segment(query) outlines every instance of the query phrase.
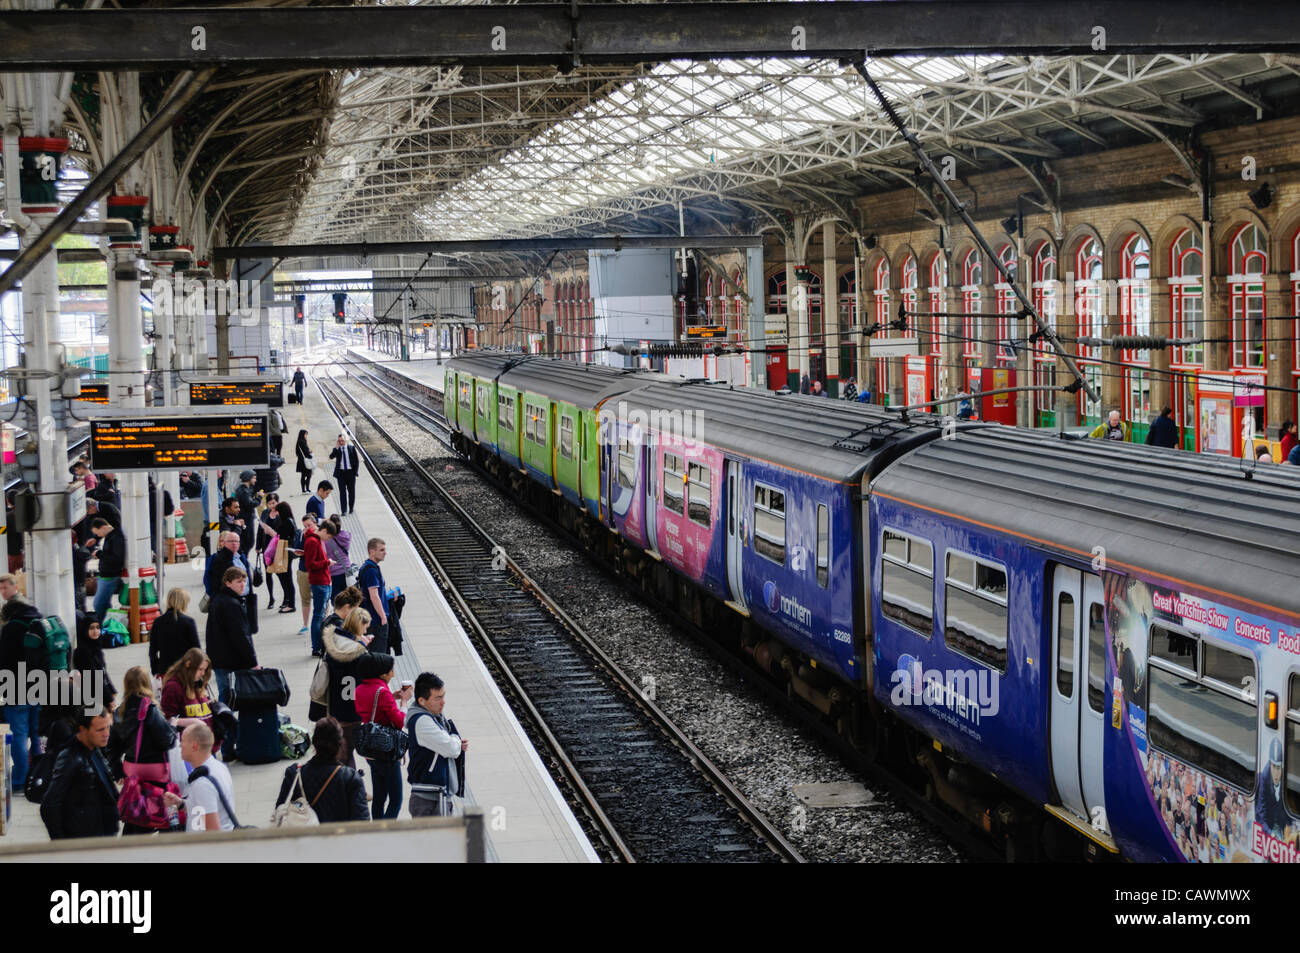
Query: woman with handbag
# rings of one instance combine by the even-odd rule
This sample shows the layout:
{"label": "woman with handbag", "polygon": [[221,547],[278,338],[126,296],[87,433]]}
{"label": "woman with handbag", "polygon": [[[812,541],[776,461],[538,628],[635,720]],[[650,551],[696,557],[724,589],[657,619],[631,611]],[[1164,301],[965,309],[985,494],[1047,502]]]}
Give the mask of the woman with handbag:
{"label": "woman with handbag", "polygon": [[[366,756],[370,750],[363,740],[369,731],[365,724],[370,723],[402,732],[406,717],[398,704],[398,698],[404,704],[409,702],[413,694],[412,686],[403,687],[395,698],[387,683],[394,677],[394,656],[374,652],[358,659],[357,668],[363,680],[355,689],[355,706],[362,721],[362,727],[359,733],[361,753]],[[367,756],[373,784],[373,804],[372,815],[375,820],[396,818],[400,812],[402,797],[401,758],[380,760]]]}
{"label": "woman with handbag", "polygon": [[300,428],[295,447],[295,451],[297,459],[296,470],[300,474],[301,492],[310,493],[310,478],[315,468],[312,452],[307,441],[308,430]]}
{"label": "woman with handbag", "polygon": [[[277,810],[276,814],[290,814],[306,817],[308,811],[313,812],[318,823],[364,820],[371,818],[363,779],[356,770],[341,763],[343,732],[340,723],[332,717],[325,717],[316,723],[312,739],[313,757],[302,765],[294,764],[286,769],[276,806],[288,805],[288,811]],[[273,814],[272,827],[311,824],[310,820],[275,819]]]}
{"label": "woman with handbag", "polygon": [[279,502],[277,506],[274,521],[276,536],[274,556],[268,567],[268,575],[274,574],[279,577],[284,594],[282,606],[278,611],[282,614],[293,613],[297,608],[295,599],[296,589],[292,565],[293,559],[291,549],[298,530],[290,504],[286,502]]}
{"label": "woman with handbag", "polygon": [[277,507],[280,501],[279,494],[272,492],[265,495],[264,507],[259,515],[256,536],[255,552],[261,554],[267,554],[264,558],[266,567],[265,582],[268,592],[267,610],[275,607],[273,578],[276,574],[271,569],[270,541],[276,536]]}
{"label": "woman with handbag", "polygon": [[110,734],[110,759],[115,777],[127,778],[118,807],[123,816],[123,835],[142,834],[169,829],[166,812],[160,803],[171,777],[169,754],[177,739],[174,728],[154,701],[151,674],[142,666],[134,666],[124,676],[124,700]]}

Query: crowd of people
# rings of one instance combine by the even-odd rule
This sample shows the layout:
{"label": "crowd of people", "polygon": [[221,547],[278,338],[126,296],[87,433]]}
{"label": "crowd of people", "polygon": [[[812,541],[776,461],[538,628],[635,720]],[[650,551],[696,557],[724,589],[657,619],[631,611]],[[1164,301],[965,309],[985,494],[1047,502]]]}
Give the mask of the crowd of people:
{"label": "crowd of people", "polygon": [[[276,806],[302,799],[320,822],[397,818],[409,784],[411,817],[450,814],[454,796],[463,796],[466,741],[444,713],[447,686],[432,672],[395,686],[395,656],[401,638],[382,568],[387,546],[381,537],[366,540],[364,559],[354,559],[355,543],[342,518],[354,510],[358,453],[344,435],[332,447],[333,477],[308,488],[316,460],[304,428],[295,441],[301,492],[310,492],[299,513],[280,493],[260,491],[255,470],[218,480],[222,496],[218,545],[204,563],[201,627],[185,587],[170,587],[148,635],[148,662],[127,670],[120,690],[109,680],[101,633],[127,560],[120,505],[113,474],[94,474],[84,459],[74,463],[73,474],[86,481],[90,513],[75,533],[83,567],[98,559],[95,581],[79,589],[72,677],[101,679],[102,709],[6,704],[0,714],[14,735],[11,780],[15,794],[38,790],[42,819],[51,838],[233,829],[242,826],[230,765],[237,760],[238,720],[230,706],[235,673],[260,669],[258,587],[266,585],[265,611],[302,615],[299,632],[317,661],[310,694],[311,758],[286,768]],[[30,671],[52,662],[33,654],[24,635],[44,616],[20,591],[21,553],[10,548],[10,573],[0,575],[0,671]],[[394,759],[367,748],[365,724],[406,736],[406,757]],[[206,499],[207,485],[201,473],[181,474],[181,499]],[[339,513],[325,507],[338,486]],[[364,789],[368,771],[373,794]]]}

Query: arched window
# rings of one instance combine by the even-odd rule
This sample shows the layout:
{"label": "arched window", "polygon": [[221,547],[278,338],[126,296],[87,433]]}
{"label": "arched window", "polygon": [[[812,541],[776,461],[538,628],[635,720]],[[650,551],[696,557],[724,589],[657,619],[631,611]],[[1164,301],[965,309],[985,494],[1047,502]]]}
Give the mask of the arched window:
{"label": "arched window", "polygon": [[767,282],[768,314],[784,314],[787,310],[787,288],[784,268],[773,273],[769,278]]}
{"label": "arched window", "polygon": [[[1169,275],[1173,332],[1174,338],[1204,338],[1203,309],[1203,266],[1200,234],[1195,228],[1183,229],[1171,245]],[[1204,367],[1204,343],[1175,346],[1172,356],[1172,364],[1187,367]]]}
{"label": "arched window", "polygon": [[1231,290],[1233,333],[1233,366],[1240,368],[1262,368],[1264,364],[1264,327],[1266,314],[1263,277],[1267,270],[1267,246],[1265,237],[1259,228],[1251,223],[1239,229],[1231,244],[1231,271],[1229,282]]}
{"label": "arched window", "polygon": [[708,325],[713,325],[715,316],[714,297],[714,276],[710,272],[706,278],[704,292],[705,297],[704,310],[705,323]]}
{"label": "arched window", "polygon": [[929,298],[929,309],[933,315],[930,319],[930,341],[931,353],[939,355],[947,329],[945,319],[937,315],[946,314],[947,260],[942,252],[936,252],[930,261],[928,290]]}
{"label": "arched window", "polygon": [[[1150,317],[1150,248],[1145,239],[1138,233],[1128,238],[1121,253],[1120,302],[1123,334],[1129,335],[1149,335],[1151,330]],[[1126,362],[1149,364],[1151,352],[1147,349],[1126,349],[1121,350],[1121,359]],[[1150,415],[1131,419],[1145,423]]]}
{"label": "arched window", "polygon": [[853,269],[849,269],[838,278],[838,301],[841,332],[848,331],[856,326],[856,308],[857,304],[856,293],[856,277]]}
{"label": "arched window", "polygon": [[962,309],[965,314],[963,321],[963,355],[970,357],[979,357],[981,353],[981,305],[982,263],[978,249],[972,248],[967,253],[962,264]]}
{"label": "arched window", "polygon": [[[891,279],[889,262],[883,256],[876,265],[874,278],[875,300],[875,323],[883,326],[891,319],[889,303],[890,283]],[[887,331],[882,329],[877,332],[873,337],[882,338],[887,337]]]}
{"label": "arched window", "polygon": [[[1089,238],[1081,244],[1076,254],[1075,265],[1076,283],[1076,312],[1078,319],[1079,336],[1101,337],[1104,333],[1104,306],[1102,280],[1103,274],[1103,259],[1101,245],[1094,239]],[[1101,357],[1101,348],[1093,345],[1080,345],[1078,352],[1081,357]]]}
{"label": "arched window", "polygon": [[[996,284],[998,354],[999,360],[1008,366],[1014,366],[1015,350],[1003,342],[1019,339],[1019,319],[1013,316],[1019,309],[1012,287],[999,272]],[[1017,259],[1015,247],[1008,243],[999,251],[999,261],[1013,279],[1017,277]]]}
{"label": "arched window", "polygon": [[737,268],[732,275],[732,283],[734,287],[730,289],[731,293],[732,308],[731,310],[735,339],[739,341],[744,338],[744,317],[745,311],[743,298],[738,290],[744,287],[741,269]]}
{"label": "arched window", "polygon": [[903,306],[908,313],[906,334],[915,334],[917,330],[917,321],[912,315],[918,308],[917,304],[918,274],[917,261],[913,255],[909,254],[905,257],[901,270],[900,294]]}
{"label": "arched window", "polygon": [[805,284],[808,326],[807,331],[808,336],[804,343],[809,344],[822,341],[822,284],[820,274],[812,269],[806,269],[809,277]]}
{"label": "arched window", "polygon": [[[1035,308],[1047,326],[1055,332],[1057,328],[1057,261],[1055,252],[1050,242],[1045,240],[1038,245],[1033,254],[1032,265],[1032,300]],[[1055,357],[1052,347],[1038,343],[1033,346],[1033,354],[1036,360],[1052,361]],[[1053,399],[1051,394],[1039,394],[1040,399]]]}

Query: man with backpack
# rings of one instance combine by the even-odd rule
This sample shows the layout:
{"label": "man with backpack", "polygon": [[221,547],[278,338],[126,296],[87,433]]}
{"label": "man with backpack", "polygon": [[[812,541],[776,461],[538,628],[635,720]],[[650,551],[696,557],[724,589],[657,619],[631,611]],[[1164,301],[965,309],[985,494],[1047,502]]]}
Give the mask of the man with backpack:
{"label": "man with backpack", "polygon": [[41,754],[42,705],[29,703],[26,691],[31,673],[44,673],[49,687],[53,685],[53,674],[70,670],[71,644],[66,630],[56,616],[46,621],[36,606],[16,594],[0,607],[0,672],[5,673],[0,692],[12,691],[16,697],[0,697],[4,721],[11,726],[13,737],[13,763],[12,781],[15,792],[23,789],[29,768]]}

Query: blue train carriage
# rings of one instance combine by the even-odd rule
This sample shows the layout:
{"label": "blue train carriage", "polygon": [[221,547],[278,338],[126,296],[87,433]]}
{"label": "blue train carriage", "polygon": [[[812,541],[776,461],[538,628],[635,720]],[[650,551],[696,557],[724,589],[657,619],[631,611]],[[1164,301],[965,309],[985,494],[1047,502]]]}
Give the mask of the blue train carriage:
{"label": "blue train carriage", "polygon": [[[684,381],[648,384],[628,394],[611,449],[609,482],[614,528],[730,608],[731,614],[744,620],[742,645],[761,664],[815,707],[849,725],[850,703],[865,680],[866,615],[862,584],[854,567],[860,566],[861,499],[864,483],[897,455],[940,435],[939,422],[926,416],[902,424],[895,415],[868,406]],[[645,430],[640,442],[631,417]]]}
{"label": "blue train carriage", "polygon": [[[1265,620],[1232,614],[1263,596],[1275,621],[1295,626],[1298,522],[1290,513],[1298,481],[1279,470],[1247,482],[1236,467],[1198,456],[993,428],[930,444],[891,467],[872,487],[876,698],[937,745],[917,754],[938,795],[970,818],[1012,829],[1024,822],[1016,805],[971,783],[955,791],[950,774],[972,764],[1072,828],[1097,856],[1120,855],[1133,859],[1245,859],[1230,837],[1223,858],[1209,848],[1209,817],[1221,838],[1240,823],[1218,824],[1224,809],[1246,811],[1255,786],[1245,775],[1272,742],[1253,731],[1259,700],[1241,679],[1260,677],[1261,644],[1230,632],[1237,625],[1259,637]],[[1194,790],[1212,790],[1214,805],[1199,804],[1193,858],[1164,828],[1189,823],[1187,810],[1163,811],[1171,776]],[[1184,606],[1227,627],[1211,630],[1164,625],[1152,638],[1155,603]],[[1156,687],[1156,718],[1150,718],[1148,685]],[[1046,825],[1050,850],[1060,829]],[[1179,667],[1169,654],[1201,667]]]}

